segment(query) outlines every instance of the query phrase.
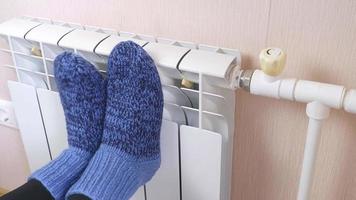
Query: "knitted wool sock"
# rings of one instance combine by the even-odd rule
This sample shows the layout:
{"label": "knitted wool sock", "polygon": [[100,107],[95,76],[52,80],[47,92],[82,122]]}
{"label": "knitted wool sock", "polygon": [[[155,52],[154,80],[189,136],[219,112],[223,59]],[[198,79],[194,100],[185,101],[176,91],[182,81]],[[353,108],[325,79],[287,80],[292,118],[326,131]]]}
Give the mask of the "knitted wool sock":
{"label": "knitted wool sock", "polygon": [[130,198],[138,188],[150,180],[160,166],[160,131],[162,119],[163,103],[163,98],[160,80],[155,64],[149,55],[139,46],[132,42],[122,42],[115,47],[110,55],[108,65],[108,82],[107,91],[108,97],[104,127],[103,140],[101,145],[78,182],[73,185],[68,192],[67,197],[74,194],[83,194],[94,200],[126,200]]}
{"label": "knitted wool sock", "polygon": [[58,88],[62,105],[64,110],[68,135],[69,148],[63,151],[60,156],[42,168],[33,173],[29,179],[35,179],[41,182],[47,189],[55,199],[63,199],[70,186],[76,182],[88,164],[90,160],[99,146],[101,141],[104,121],[106,101],[106,82],[93,65],[76,54],[65,52],[58,56],[54,62],[55,78]]}

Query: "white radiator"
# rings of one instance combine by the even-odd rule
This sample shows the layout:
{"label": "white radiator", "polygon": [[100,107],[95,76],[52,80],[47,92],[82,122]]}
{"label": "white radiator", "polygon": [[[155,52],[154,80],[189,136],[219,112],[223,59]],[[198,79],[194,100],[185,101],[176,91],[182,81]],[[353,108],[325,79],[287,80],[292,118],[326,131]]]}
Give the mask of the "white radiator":
{"label": "white radiator", "polygon": [[[230,87],[230,76],[239,69],[240,55],[236,50],[220,48],[130,33],[49,20],[23,17],[10,20],[0,24],[0,66],[14,68],[18,77],[18,82],[9,82],[9,87],[23,141],[31,171],[38,169],[60,154],[67,146],[66,132],[64,115],[56,88],[53,73],[53,59],[63,51],[73,51],[81,55],[96,65],[100,72],[105,73],[108,55],[114,46],[121,41],[130,40],[142,46],[151,56],[158,67],[163,87],[165,105],[161,136],[162,162],[161,167],[153,179],[137,192],[132,199],[141,200],[230,200],[233,139],[234,134],[235,92]],[[194,82],[194,87],[190,89],[182,88],[180,83],[183,78]]]}

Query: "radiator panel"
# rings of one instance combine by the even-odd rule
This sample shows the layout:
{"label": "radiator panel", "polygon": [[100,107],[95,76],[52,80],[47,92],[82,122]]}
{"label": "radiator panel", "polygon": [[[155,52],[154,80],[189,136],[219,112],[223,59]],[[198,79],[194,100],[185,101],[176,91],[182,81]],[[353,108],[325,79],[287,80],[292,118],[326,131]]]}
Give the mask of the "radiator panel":
{"label": "radiator panel", "polygon": [[[108,56],[112,48],[121,41],[131,40],[144,48],[156,63],[163,87],[164,101],[163,125],[161,134],[162,164],[161,168],[153,178],[146,186],[139,189],[132,200],[164,200],[168,199],[197,200],[230,200],[232,156],[234,128],[235,92],[229,88],[230,74],[234,66],[239,65],[241,59],[238,51],[234,50],[151,36],[119,31],[115,31],[103,28],[85,26],[73,23],[60,22],[51,20],[47,21],[26,18],[13,20],[0,24],[0,51],[7,59],[3,59],[1,65],[15,69],[20,83],[11,83],[9,88],[14,102],[22,102],[15,105],[15,110],[19,113],[17,118],[23,138],[32,172],[51,160],[50,153],[54,159],[61,151],[67,147],[66,136],[65,120],[54,78],[53,61],[56,56],[65,51],[75,52],[90,61],[105,76]],[[181,83],[183,79],[191,82],[191,88],[186,88]],[[27,124],[29,119],[35,120],[37,126]],[[30,139],[25,137],[33,134],[38,135]],[[37,150],[32,149],[35,143]]]}

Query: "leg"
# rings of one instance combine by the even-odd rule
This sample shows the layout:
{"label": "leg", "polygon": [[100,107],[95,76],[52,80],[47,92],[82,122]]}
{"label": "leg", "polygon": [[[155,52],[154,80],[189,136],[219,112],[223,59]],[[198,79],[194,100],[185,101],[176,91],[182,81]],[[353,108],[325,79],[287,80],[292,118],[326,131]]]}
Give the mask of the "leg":
{"label": "leg", "polygon": [[14,190],[8,193],[1,197],[0,196],[0,200],[54,200],[54,199],[50,193],[42,184],[42,183],[36,180],[31,180]]}
{"label": "leg", "polygon": [[160,131],[162,119],[163,105],[163,98],[160,80],[156,67],[153,61],[147,53],[139,46],[132,42],[122,42],[114,48],[109,57],[108,68],[107,105],[104,126],[103,139],[101,145],[78,182],[76,182],[66,195],[70,197],[75,194],[83,194],[95,200],[128,200],[136,191],[141,186],[149,181],[158,169],[160,165]]}

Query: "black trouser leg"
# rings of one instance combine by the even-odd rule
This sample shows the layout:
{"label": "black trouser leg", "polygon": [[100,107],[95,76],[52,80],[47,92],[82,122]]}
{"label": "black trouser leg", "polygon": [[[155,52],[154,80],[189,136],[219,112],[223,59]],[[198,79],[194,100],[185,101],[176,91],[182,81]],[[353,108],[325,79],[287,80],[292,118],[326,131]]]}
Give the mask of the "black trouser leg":
{"label": "black trouser leg", "polygon": [[54,200],[54,199],[48,191],[39,181],[32,179],[23,185],[1,197],[0,196],[0,200]]}
{"label": "black trouser leg", "polygon": [[[14,190],[0,197],[0,200],[54,200],[49,191],[38,181],[34,179],[31,179],[31,180]],[[68,199],[71,200],[90,200],[90,198],[80,194],[75,194],[77,195],[73,195]]]}

